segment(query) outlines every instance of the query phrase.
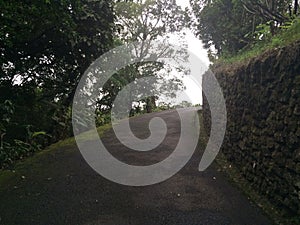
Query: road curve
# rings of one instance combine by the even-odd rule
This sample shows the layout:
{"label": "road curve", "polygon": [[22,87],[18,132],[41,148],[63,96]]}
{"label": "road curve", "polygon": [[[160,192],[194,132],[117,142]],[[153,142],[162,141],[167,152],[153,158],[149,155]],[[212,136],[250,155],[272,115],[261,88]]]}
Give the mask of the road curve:
{"label": "road curve", "polygon": [[[199,163],[203,152],[203,144],[200,143],[191,159],[185,167],[174,176],[167,180],[158,184],[144,187],[133,187],[116,184],[102,177],[92,170],[83,159],[78,149],[74,146],[65,146],[51,154],[41,158],[38,162],[25,164],[22,168],[23,177],[10,177],[6,184],[2,182],[0,188],[0,224],[7,225],[19,224],[64,225],[174,225],[268,225],[273,223],[235,187],[230,184],[216,164],[212,164],[205,172],[198,172]],[[113,130],[107,131],[102,139],[104,144],[115,158],[132,165],[142,166],[160,162],[169,156],[177,145],[180,135],[180,120],[175,110],[144,115],[130,120],[130,126],[134,134],[141,139],[150,136],[148,125],[151,118],[160,117],[165,120],[168,128],[167,135],[162,144],[152,151],[142,152],[133,151],[121,144],[115,136]]]}

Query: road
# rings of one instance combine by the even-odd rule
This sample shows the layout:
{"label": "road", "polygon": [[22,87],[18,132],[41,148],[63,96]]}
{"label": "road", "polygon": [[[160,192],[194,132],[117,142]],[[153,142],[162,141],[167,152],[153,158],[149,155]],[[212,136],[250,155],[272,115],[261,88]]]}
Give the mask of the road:
{"label": "road", "polygon": [[[1,175],[0,186],[0,224],[6,225],[21,224],[33,225],[37,224],[46,225],[54,224],[77,225],[194,225],[268,225],[273,223],[234,186],[227,180],[216,164],[212,164],[206,171],[200,173],[197,169],[203,152],[203,143],[199,143],[198,147],[189,163],[179,172],[168,180],[158,184],[144,187],[135,187],[125,186],[111,182],[94,172],[83,159],[75,145],[61,146],[58,150],[42,155],[36,160],[27,160],[16,168],[13,175]],[[112,155],[124,162],[135,165],[148,165],[159,162],[169,156],[176,146],[180,135],[180,121],[176,111],[166,111],[133,118],[130,122],[132,131],[140,138],[149,137],[148,123],[150,119],[156,116],[163,118],[167,122],[168,132],[162,144],[152,151],[148,152],[138,152],[127,149],[116,138],[112,130],[107,131],[102,139]]]}

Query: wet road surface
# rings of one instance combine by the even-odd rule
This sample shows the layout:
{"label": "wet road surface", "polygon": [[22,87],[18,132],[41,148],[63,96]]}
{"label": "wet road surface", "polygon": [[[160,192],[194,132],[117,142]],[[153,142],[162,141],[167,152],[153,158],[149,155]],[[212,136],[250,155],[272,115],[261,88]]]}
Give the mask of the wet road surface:
{"label": "wet road surface", "polygon": [[[204,172],[199,172],[198,167],[203,151],[203,143],[200,143],[191,160],[182,170],[168,180],[158,184],[144,187],[132,187],[119,185],[104,178],[92,170],[83,159],[76,145],[61,146],[58,150],[42,156],[37,160],[28,160],[16,169],[13,175],[2,176],[0,183],[0,224],[6,225],[21,224],[36,225],[34,224],[48,225],[52,224],[83,225],[97,224],[102,225],[165,225],[267,225],[273,223],[265,217],[259,208],[255,206],[235,187],[227,181],[223,173],[218,170],[218,166],[214,163]],[[167,124],[168,130],[167,135],[162,144],[152,151],[148,152],[136,152],[125,147],[117,140],[112,130],[107,131],[102,139],[106,146],[114,157],[129,164],[142,166],[160,162],[171,154],[178,142],[180,135],[180,121],[176,111],[167,111],[137,117],[130,120],[131,128],[134,134],[141,139],[150,136],[148,126],[150,119],[156,116],[163,118]]]}

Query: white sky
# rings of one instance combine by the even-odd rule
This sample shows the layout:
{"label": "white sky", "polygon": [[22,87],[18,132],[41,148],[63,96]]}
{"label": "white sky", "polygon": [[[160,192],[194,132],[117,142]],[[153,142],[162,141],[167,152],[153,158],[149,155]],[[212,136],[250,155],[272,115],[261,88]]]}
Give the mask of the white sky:
{"label": "white sky", "polygon": [[177,4],[184,8],[187,7],[189,7],[190,6],[189,1],[190,0],[176,0]]}

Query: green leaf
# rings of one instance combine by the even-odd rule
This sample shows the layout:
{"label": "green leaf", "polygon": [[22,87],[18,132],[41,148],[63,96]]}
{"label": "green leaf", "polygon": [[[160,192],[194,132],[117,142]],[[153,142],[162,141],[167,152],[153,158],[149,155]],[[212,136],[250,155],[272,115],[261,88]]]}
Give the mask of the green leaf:
{"label": "green leaf", "polygon": [[35,132],[32,134],[32,138],[42,135],[45,136],[43,135],[47,135],[46,132],[42,131],[38,131],[40,132]]}

